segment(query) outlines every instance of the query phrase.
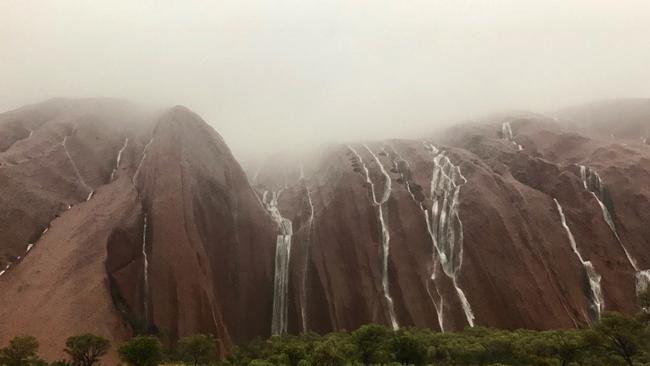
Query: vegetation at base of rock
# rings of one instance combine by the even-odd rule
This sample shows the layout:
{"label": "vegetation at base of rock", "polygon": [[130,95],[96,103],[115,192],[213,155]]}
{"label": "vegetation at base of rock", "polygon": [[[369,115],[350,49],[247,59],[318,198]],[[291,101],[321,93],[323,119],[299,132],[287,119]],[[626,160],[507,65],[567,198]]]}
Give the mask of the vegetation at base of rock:
{"label": "vegetation at base of rock", "polygon": [[211,335],[203,335],[199,334],[182,338],[178,341],[176,349],[176,358],[185,362],[189,365],[202,365],[216,362],[217,356],[216,339]]}
{"label": "vegetation at base of rock", "polygon": [[240,348],[228,358],[228,365],[257,366],[308,366],[323,365],[336,366],[359,365],[520,365],[551,366],[588,365],[598,366],[633,365],[650,365],[650,334],[647,324],[636,318],[628,317],[615,313],[607,313],[592,329],[536,331],[526,330],[505,331],[480,327],[468,328],[461,332],[442,333],[421,329],[404,329],[393,331],[378,325],[366,325],[350,333],[338,332],[325,335],[309,334],[298,336],[278,336],[263,340],[256,340]]}
{"label": "vegetation at base of rock", "polygon": [[13,366],[36,365],[42,362],[38,357],[38,351],[39,345],[36,339],[32,336],[25,335],[14,337],[9,343],[9,345],[0,349],[0,365],[7,366]]}
{"label": "vegetation at base of rock", "polygon": [[95,335],[87,333],[81,335],[69,337],[66,342],[66,346],[65,351],[70,357],[73,365],[77,366],[91,366],[97,364],[100,358],[106,354],[110,346],[110,342],[105,338]]}
{"label": "vegetation at base of rock", "polygon": [[[181,338],[173,347],[165,347],[156,336],[137,336],[120,345],[117,351],[124,364],[135,366],[152,366],[164,363],[171,365],[265,366],[301,366],[420,365],[457,366],[469,365],[598,366],[641,366],[650,364],[650,296],[641,295],[642,312],[635,316],[628,316],[617,313],[604,313],[600,320],[587,329],[535,331],[529,330],[499,330],[481,327],[467,328],[463,331],[442,333],[427,329],[406,328],[394,331],[377,324],[365,325],[351,332],[340,331],[323,335],[315,334],[273,336],[267,339],[256,339],[237,348],[223,360],[217,362],[217,339],[210,335],[194,335]],[[108,351],[109,341],[90,333],[68,338],[65,350],[71,360],[53,362],[50,366],[92,366],[100,363],[99,358]],[[17,336],[0,350],[0,366],[37,366],[49,364],[38,357],[38,341],[30,336]]]}
{"label": "vegetation at base of rock", "polygon": [[120,346],[118,352],[121,360],[132,366],[155,366],[161,363],[163,359],[163,346],[159,339],[153,336],[137,336]]}

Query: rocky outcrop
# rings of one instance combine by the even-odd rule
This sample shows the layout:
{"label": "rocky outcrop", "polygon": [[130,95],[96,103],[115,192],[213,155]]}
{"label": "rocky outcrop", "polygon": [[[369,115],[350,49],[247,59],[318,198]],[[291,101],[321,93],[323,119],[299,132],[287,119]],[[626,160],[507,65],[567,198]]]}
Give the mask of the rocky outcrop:
{"label": "rocky outcrop", "polygon": [[[647,255],[644,224],[649,199],[646,181],[649,150],[637,141],[622,140],[610,141],[594,138],[595,134],[582,134],[560,120],[533,114],[506,114],[457,126],[426,141],[392,140],[332,148],[325,157],[307,165],[294,159],[289,168],[278,169],[277,163],[255,172],[257,189],[279,191],[279,213],[293,222],[288,309],[288,331],[351,329],[372,321],[391,326],[417,326],[451,330],[473,325],[535,329],[583,327],[595,320],[604,311],[636,312],[636,292],[647,285]],[[602,187],[586,188],[580,165],[600,173]],[[299,170],[312,172],[283,184]],[[305,222],[309,207],[313,207],[313,218]],[[602,207],[606,207],[614,222],[610,224]],[[307,191],[312,205],[304,204]]]}
{"label": "rocky outcrop", "polygon": [[233,343],[268,333],[271,313],[274,238],[276,229],[249,185],[246,176],[219,135],[196,115],[182,107],[174,107],[160,116],[133,179],[141,195],[145,214],[148,221],[145,247],[149,262],[149,287],[145,292],[145,314],[148,320],[173,339],[180,335],[199,332],[217,334],[225,350],[231,347]]}
{"label": "rocky outcrop", "polygon": [[641,112],[615,123],[626,135],[603,136],[602,120],[590,128],[588,111],[571,110],[572,117],[551,118],[531,113],[508,113],[458,125],[424,140],[390,140],[325,146],[315,156],[275,157],[252,169],[250,181],[219,134],[194,113],[180,106],[149,114],[116,100],[53,100],[0,115],[0,322],[0,343],[19,333],[30,333],[40,338],[45,356],[58,358],[66,336],[90,330],[118,342],[138,332],[154,332],[170,343],[190,333],[216,334],[223,355],[240,342],[272,334],[351,329],[372,322],[395,328],[414,326],[450,331],[470,326],[541,329],[585,327],[606,311],[636,312],[636,294],[650,283],[650,253],[647,249],[650,191],[650,146],[632,136],[646,133]]}
{"label": "rocky outcrop", "polygon": [[[79,101],[55,100],[3,115],[2,128],[18,130],[35,127],[35,131],[23,139],[5,143],[7,147],[0,155],[0,179],[2,183],[2,215],[0,219],[0,265],[0,303],[3,328],[0,334],[0,343],[17,334],[30,333],[41,339],[45,356],[60,356],[66,336],[91,330],[118,342],[136,332],[156,332],[169,343],[186,334],[211,333],[218,337],[223,352],[230,350],[234,343],[270,333],[274,240],[276,228],[249,184],[246,176],[219,135],[196,115],[181,106],[151,114],[126,110],[116,101]],[[19,309],[25,300],[30,304]]]}

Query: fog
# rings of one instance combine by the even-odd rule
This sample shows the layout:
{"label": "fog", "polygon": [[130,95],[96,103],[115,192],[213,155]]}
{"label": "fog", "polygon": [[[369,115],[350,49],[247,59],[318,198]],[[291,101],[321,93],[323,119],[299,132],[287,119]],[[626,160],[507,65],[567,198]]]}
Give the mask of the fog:
{"label": "fog", "polygon": [[73,97],[104,96],[123,98],[156,107],[183,104],[198,113],[222,134],[238,157],[335,141],[410,136],[427,132],[448,123],[506,109],[544,111],[581,102],[614,97],[646,97],[650,95],[650,4],[645,0],[569,0],[555,1],[401,0],[191,1],[55,1],[1,0],[0,5],[0,107],[2,111],[57,96]]}

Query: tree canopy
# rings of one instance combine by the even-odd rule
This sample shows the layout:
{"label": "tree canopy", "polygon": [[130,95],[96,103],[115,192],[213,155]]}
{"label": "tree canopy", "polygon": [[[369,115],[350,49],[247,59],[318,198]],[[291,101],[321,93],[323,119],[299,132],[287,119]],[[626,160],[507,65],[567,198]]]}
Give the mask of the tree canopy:
{"label": "tree canopy", "polygon": [[103,337],[87,333],[81,335],[69,337],[66,342],[65,352],[71,357],[72,365],[77,366],[92,366],[99,362],[100,357],[106,354],[110,346],[110,342]]}

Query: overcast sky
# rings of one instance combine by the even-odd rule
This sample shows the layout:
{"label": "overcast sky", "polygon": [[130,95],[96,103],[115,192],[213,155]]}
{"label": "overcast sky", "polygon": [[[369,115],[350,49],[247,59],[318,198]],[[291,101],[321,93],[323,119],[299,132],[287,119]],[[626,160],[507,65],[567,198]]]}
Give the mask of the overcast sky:
{"label": "overcast sky", "polygon": [[601,98],[650,96],[650,2],[646,0],[493,0],[418,0],[174,1],[0,0],[0,111],[52,97],[112,96],[160,106],[183,104],[199,113],[223,135],[238,156],[292,146],[305,146],[329,140],[407,136],[445,123],[510,108],[539,111]]}

